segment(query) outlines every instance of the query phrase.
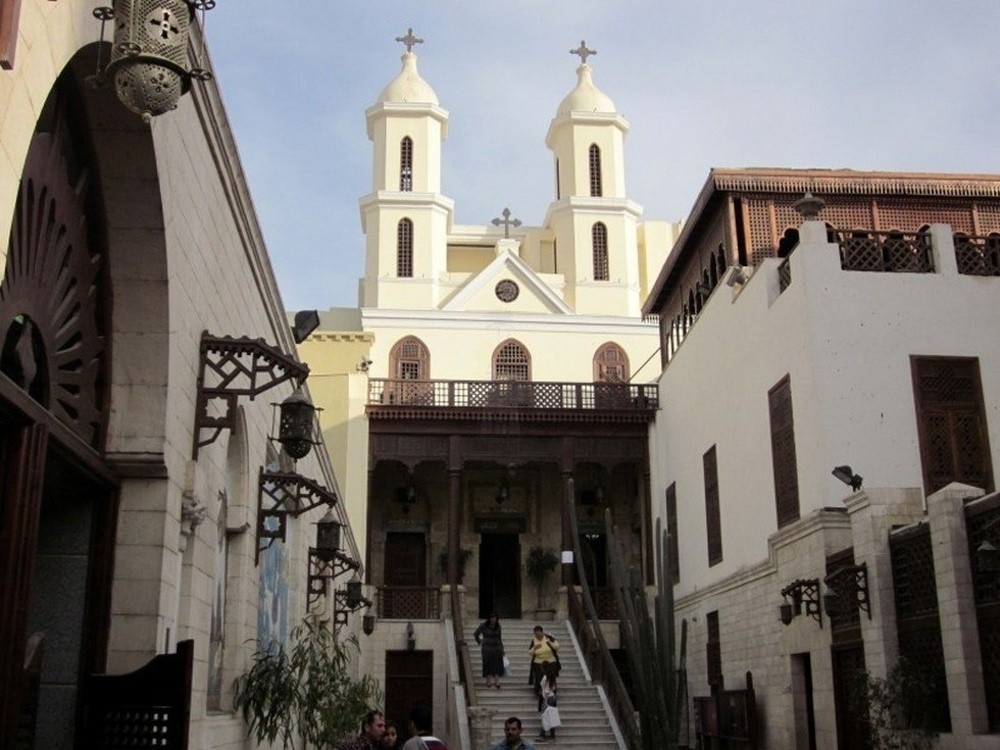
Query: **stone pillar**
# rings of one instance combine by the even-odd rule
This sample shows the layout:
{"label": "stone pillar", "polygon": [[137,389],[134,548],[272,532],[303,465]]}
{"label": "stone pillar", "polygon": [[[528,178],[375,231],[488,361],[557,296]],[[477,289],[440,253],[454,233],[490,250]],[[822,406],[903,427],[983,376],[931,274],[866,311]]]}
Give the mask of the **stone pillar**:
{"label": "stone pillar", "polygon": [[952,730],[957,736],[989,732],[979,635],[964,510],[964,500],[983,495],[983,490],[959,483],[953,483],[928,497],[927,505],[934,556],[934,563],[942,643],[947,674],[948,699],[951,709]]}
{"label": "stone pillar", "polygon": [[469,720],[472,750],[490,750],[502,737],[494,741],[491,737],[491,729],[496,709],[482,706],[467,707],[467,713]]}
{"label": "stone pillar", "polygon": [[448,558],[447,571],[447,582],[452,585],[457,585],[459,581],[459,561],[461,518],[461,475],[460,438],[452,435],[449,439],[449,486],[447,528]]}

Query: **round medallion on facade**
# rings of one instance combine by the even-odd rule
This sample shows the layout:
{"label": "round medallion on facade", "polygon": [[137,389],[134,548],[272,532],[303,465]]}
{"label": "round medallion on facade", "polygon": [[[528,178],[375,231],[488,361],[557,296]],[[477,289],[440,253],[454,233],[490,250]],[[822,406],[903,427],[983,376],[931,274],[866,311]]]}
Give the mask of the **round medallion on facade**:
{"label": "round medallion on facade", "polygon": [[516,281],[505,279],[498,282],[495,288],[495,293],[498,299],[506,303],[512,302],[519,296],[519,288]]}

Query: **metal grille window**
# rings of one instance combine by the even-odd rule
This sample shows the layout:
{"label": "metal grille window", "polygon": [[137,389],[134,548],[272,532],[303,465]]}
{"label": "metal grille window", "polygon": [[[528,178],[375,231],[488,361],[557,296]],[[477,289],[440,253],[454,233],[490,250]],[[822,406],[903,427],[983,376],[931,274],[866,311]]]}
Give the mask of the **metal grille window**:
{"label": "metal grille window", "polygon": [[597,351],[594,357],[593,368],[595,382],[627,382],[630,376],[628,358],[624,350],[618,345],[612,342],[608,342],[601,346]]}
{"label": "metal grille window", "polygon": [[723,557],[721,526],[721,519],[716,446],[712,446],[703,456],[703,465],[705,492],[705,500],[707,535],[708,561],[710,567],[722,561]]}
{"label": "metal grille window", "polygon": [[721,658],[721,640],[718,611],[708,612],[706,618],[706,658],[707,676],[709,685],[721,688],[723,684],[723,678]]}
{"label": "metal grille window", "polygon": [[769,391],[768,398],[769,403],[772,459],[776,501],[778,527],[780,528],[799,519],[799,503],[794,428],[790,383],[790,379],[787,375]]}
{"label": "metal grille window", "polygon": [[500,345],[495,351],[493,357],[493,380],[530,381],[530,357],[526,348],[518,341],[510,339]]}
{"label": "metal grille window", "polygon": [[913,375],[920,447],[926,493],[930,494],[952,482],[960,482],[982,488],[988,492],[994,489],[978,358],[962,358],[912,357],[911,364]]}
{"label": "metal grille window", "polygon": [[412,190],[412,169],[413,143],[410,137],[407,136],[402,139],[400,147],[400,191],[408,192]]}
{"label": "metal grille window", "polygon": [[589,161],[590,193],[591,197],[602,197],[602,189],[601,156],[600,149],[596,144],[592,144],[589,148]]}
{"label": "metal grille window", "polygon": [[675,481],[667,487],[665,495],[666,515],[666,524],[669,537],[667,553],[671,571],[673,583],[678,583],[680,579],[679,572],[679,554],[676,485]]}
{"label": "metal grille window", "polygon": [[412,220],[405,218],[399,221],[397,228],[397,276],[401,278],[413,277],[413,229]]}
{"label": "metal grille window", "polygon": [[607,228],[602,222],[598,222],[593,225],[592,232],[593,256],[593,276],[595,281],[607,281],[609,277],[608,257]]}

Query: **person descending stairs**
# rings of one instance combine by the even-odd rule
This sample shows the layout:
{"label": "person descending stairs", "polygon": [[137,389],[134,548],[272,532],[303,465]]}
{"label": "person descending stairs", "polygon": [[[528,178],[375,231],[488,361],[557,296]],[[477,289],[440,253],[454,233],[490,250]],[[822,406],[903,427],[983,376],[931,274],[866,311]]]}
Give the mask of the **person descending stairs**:
{"label": "person descending stairs", "polygon": [[482,673],[482,655],[473,637],[478,622],[467,627],[465,635],[469,648],[472,670],[476,678],[477,704],[496,710],[491,727],[491,745],[504,739],[504,720],[513,715],[521,719],[524,739],[533,744],[539,743],[541,724],[537,695],[529,681],[531,657],[528,650],[534,626],[539,624],[561,644],[558,652],[561,668],[557,682],[558,707],[561,723],[555,740],[547,740],[544,745],[585,750],[623,750],[598,690],[588,679],[565,621],[537,623],[531,620],[501,619],[504,649],[511,665],[511,676],[502,679],[502,689],[488,688]]}

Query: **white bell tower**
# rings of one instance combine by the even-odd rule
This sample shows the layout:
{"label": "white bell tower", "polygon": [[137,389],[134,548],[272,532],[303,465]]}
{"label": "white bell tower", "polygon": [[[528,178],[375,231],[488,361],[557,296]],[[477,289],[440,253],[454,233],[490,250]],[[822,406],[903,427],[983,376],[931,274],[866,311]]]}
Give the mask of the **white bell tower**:
{"label": "white bell tower", "polygon": [[439,104],[436,93],[419,75],[413,45],[423,42],[409,29],[406,36],[396,38],[406,46],[399,75],[384,88],[375,105],[366,110],[367,134],[373,145],[373,192],[360,200],[362,227],[366,237],[365,275],[360,284],[359,306],[401,309],[432,309],[439,303],[438,279],[446,270],[446,242],[453,218],[453,202],[441,193],[441,144],[447,138],[448,114]]}

